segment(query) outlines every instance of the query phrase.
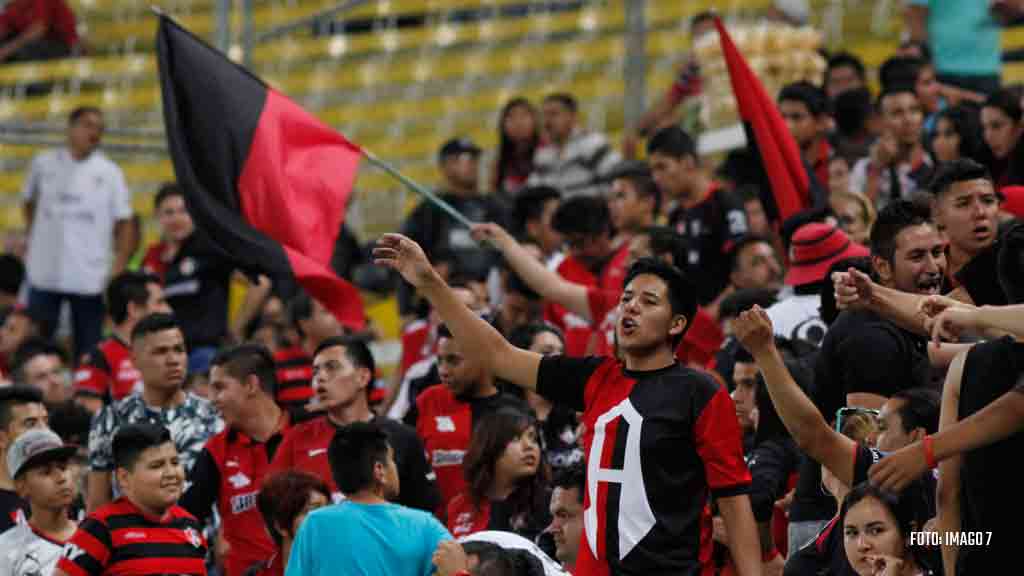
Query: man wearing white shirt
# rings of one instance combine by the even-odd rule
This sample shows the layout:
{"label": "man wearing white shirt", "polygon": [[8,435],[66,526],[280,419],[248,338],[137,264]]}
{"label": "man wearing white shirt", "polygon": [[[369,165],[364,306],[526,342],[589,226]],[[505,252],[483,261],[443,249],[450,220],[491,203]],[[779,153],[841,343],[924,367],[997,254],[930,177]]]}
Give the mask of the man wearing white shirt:
{"label": "man wearing white shirt", "polygon": [[102,293],[110,276],[122,272],[130,258],[133,246],[132,211],[130,195],[121,169],[97,149],[103,133],[103,114],[98,108],[82,107],[74,110],[69,117],[68,147],[44,151],[34,158],[22,192],[25,217],[29,230],[27,273],[29,284],[29,307],[44,320],[45,336],[49,337],[56,326],[62,302],[68,301],[71,306],[75,354],[92,348],[100,341],[104,315]]}

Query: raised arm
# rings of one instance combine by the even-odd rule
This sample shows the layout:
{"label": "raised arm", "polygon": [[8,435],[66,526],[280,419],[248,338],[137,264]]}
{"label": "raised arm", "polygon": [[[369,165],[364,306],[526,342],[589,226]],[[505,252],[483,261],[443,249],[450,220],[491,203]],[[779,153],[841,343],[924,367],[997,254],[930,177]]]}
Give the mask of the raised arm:
{"label": "raised arm", "polygon": [[[922,304],[927,297],[884,287],[872,281],[869,276],[858,270],[851,268],[846,272],[835,272],[832,277],[837,305],[842,309],[869,309],[894,322],[901,327],[914,333],[927,336],[929,333],[925,324],[927,316],[922,309]],[[946,298],[973,305],[969,295],[961,287],[948,294]]]}
{"label": "raised arm", "polygon": [[978,307],[946,302],[930,297],[923,307],[938,312],[925,323],[937,343],[940,339],[955,340],[965,334],[994,338],[1009,333],[1019,340],[1024,338],[1024,304],[1008,306],[984,306]]}
{"label": "raised arm", "polygon": [[373,252],[376,264],[392,268],[429,300],[467,355],[483,360],[496,377],[530,390],[535,390],[541,355],[514,347],[497,331],[463,304],[430,264],[420,246],[408,238],[398,234],[385,234],[379,241]]}
{"label": "raised arm", "polygon": [[771,322],[764,310],[757,305],[740,315],[733,323],[734,332],[742,345],[751,353],[762,373],[771,399],[782,421],[802,451],[827,468],[841,481],[848,486],[853,484],[855,442],[832,429],[814,404],[792,378],[775,345]]}
{"label": "raised arm", "polygon": [[544,299],[560,304],[572,313],[592,322],[587,296],[587,290],[585,286],[567,281],[535,258],[501,227],[492,223],[475,225],[472,232],[475,239],[488,242],[501,252],[511,268],[526,284]]}

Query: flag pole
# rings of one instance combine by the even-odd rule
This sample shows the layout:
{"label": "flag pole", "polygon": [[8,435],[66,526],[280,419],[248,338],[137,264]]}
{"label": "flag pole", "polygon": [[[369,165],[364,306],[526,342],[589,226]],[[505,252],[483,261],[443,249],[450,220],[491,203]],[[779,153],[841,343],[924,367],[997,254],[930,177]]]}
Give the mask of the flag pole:
{"label": "flag pole", "polygon": [[458,222],[468,228],[472,228],[474,223],[464,216],[448,203],[426,188],[403,175],[395,168],[366,149],[362,149],[365,158],[372,164],[398,180],[404,185],[422,196],[428,201],[443,211]]}

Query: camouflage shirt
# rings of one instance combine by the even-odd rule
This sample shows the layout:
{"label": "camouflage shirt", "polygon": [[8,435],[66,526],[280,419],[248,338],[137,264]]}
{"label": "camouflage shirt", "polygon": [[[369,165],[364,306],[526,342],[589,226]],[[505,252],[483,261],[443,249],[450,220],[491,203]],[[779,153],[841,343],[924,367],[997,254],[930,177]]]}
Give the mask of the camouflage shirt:
{"label": "camouflage shirt", "polygon": [[224,424],[211,402],[187,392],[184,404],[168,409],[155,409],[146,405],[141,394],[137,392],[103,408],[93,419],[89,436],[89,464],[93,471],[112,471],[114,467],[112,448],[113,437],[121,425],[145,422],[160,424],[168,428],[179,453],[181,462],[187,474],[200,455],[207,440],[224,429]]}

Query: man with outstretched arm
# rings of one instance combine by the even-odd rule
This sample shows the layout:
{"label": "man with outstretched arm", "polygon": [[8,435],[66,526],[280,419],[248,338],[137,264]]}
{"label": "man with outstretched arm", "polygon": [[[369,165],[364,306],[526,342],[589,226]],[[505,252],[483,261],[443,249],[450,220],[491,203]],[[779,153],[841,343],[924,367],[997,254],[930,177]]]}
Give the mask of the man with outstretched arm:
{"label": "man with outstretched arm", "polygon": [[740,575],[761,574],[759,541],[747,494],[751,478],[743,461],[740,430],[727,391],[706,375],[677,365],[673,357],[674,347],[683,336],[696,309],[696,292],[678,269],[653,260],[639,260],[627,274],[616,331],[623,359],[546,357],[514,347],[495,330],[463,305],[430,265],[419,246],[404,236],[386,233],[374,251],[376,263],[396,270],[430,301],[467,354],[484,360],[499,378],[584,412],[588,469],[584,529],[576,568],[580,574],[701,574],[710,542],[702,537],[706,495],[715,497],[728,530],[732,554]]}

